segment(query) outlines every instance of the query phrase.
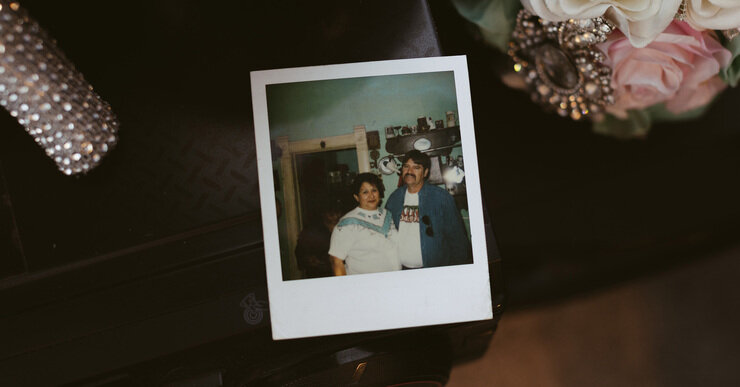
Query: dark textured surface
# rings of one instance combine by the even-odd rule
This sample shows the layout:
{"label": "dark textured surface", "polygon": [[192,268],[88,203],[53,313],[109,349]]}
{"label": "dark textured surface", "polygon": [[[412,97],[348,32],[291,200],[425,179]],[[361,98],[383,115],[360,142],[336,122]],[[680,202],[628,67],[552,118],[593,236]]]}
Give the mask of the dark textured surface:
{"label": "dark textured surface", "polygon": [[[50,162],[10,116],[3,115],[0,153],[29,271],[38,271],[105,254],[259,210],[249,79],[249,71],[293,66],[436,55],[440,53],[426,11],[415,2],[405,2],[395,7],[376,7],[360,2],[315,5],[291,4],[274,5],[225,2],[204,5],[176,2],[110,2],[104,7],[95,2],[83,1],[56,3],[26,1],[24,5],[54,37],[99,93],[112,104],[122,124],[120,144],[100,168],[82,179],[69,179],[48,168]],[[401,22],[378,28],[373,21],[390,18],[392,12]]]}
{"label": "dark textured surface", "polygon": [[[267,68],[436,55],[440,52],[424,2],[405,2],[394,7],[378,7],[362,2],[311,5],[283,3],[274,5],[225,2],[204,6],[178,2],[112,2],[103,7],[96,2],[76,1],[63,4],[28,1],[23,4],[53,36],[103,97],[112,104],[123,125],[119,144],[99,169],[80,179],[65,178],[49,168],[50,162],[10,116],[1,116],[0,155],[9,193],[3,196],[14,214],[21,247],[12,253],[23,258],[29,274],[61,269],[77,262],[119,256],[131,250],[142,250],[204,227],[213,227],[246,216],[258,216],[259,204],[248,71]],[[402,22],[380,29],[373,21],[389,19],[393,15]],[[8,276],[22,271],[15,262],[0,273]],[[237,247],[242,241],[235,240],[217,248]],[[12,279],[13,284],[24,280],[21,276]]]}

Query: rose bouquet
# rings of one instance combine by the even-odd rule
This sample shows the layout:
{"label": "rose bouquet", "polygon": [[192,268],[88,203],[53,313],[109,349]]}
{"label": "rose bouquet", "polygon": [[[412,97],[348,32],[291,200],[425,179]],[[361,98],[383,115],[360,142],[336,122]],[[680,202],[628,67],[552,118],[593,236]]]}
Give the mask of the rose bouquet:
{"label": "rose bouquet", "polygon": [[452,0],[462,16],[478,25],[485,40],[513,58],[512,71],[502,76],[505,84],[529,91],[533,100],[547,108],[575,120],[590,119],[596,132],[622,137],[637,137],[646,135],[653,121],[695,118],[705,110],[717,94],[729,86],[737,86],[740,75],[740,0],[520,0]]}

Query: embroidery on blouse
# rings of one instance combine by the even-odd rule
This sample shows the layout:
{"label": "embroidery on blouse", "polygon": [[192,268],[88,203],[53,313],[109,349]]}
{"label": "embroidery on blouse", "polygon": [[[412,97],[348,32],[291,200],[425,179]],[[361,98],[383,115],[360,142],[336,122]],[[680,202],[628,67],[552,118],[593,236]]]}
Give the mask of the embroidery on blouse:
{"label": "embroidery on blouse", "polygon": [[390,230],[391,224],[391,217],[386,214],[383,225],[381,226],[376,225],[358,218],[349,217],[341,220],[337,225],[337,227],[341,227],[349,225],[358,225],[379,233],[387,237]]}

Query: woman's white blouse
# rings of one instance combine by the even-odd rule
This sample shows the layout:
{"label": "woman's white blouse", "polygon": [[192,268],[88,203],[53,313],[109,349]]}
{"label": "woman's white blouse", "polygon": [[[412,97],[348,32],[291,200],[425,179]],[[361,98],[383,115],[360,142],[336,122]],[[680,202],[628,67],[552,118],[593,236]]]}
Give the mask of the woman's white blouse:
{"label": "woman's white blouse", "polygon": [[341,218],[332,233],[330,245],[329,254],[344,261],[347,275],[380,272],[394,271],[402,269],[397,254],[396,246],[398,234],[393,222],[390,212],[382,208],[370,211],[357,207],[346,214]]}

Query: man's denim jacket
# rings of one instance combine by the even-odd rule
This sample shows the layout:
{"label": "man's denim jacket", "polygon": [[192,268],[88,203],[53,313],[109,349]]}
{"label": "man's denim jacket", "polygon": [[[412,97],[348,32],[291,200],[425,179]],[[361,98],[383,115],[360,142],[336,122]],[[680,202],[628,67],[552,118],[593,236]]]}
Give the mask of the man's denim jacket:
{"label": "man's denim jacket", "polygon": [[[461,216],[453,198],[446,190],[425,182],[419,192],[419,224],[423,267],[430,267],[472,263],[471,244]],[[403,209],[407,187],[405,185],[395,190],[389,197],[385,208],[391,211],[396,228],[398,228],[401,214]],[[423,222],[424,216],[428,217],[430,225]],[[399,243],[404,243],[404,240],[399,240]],[[431,226],[431,232],[427,231]]]}

